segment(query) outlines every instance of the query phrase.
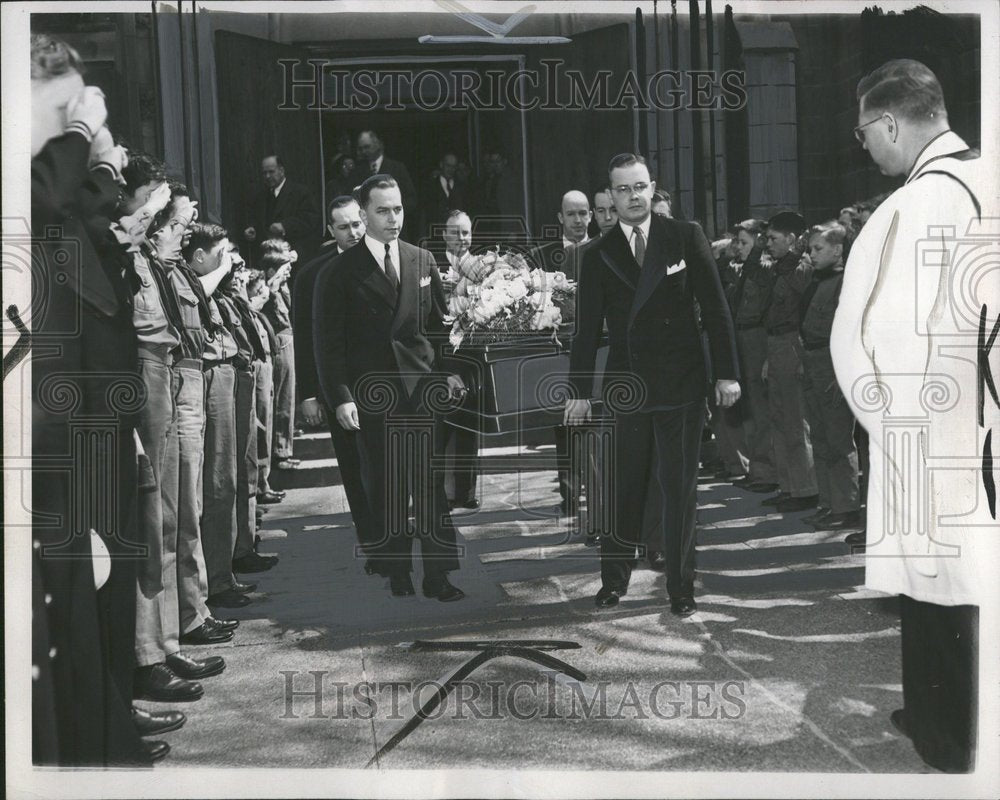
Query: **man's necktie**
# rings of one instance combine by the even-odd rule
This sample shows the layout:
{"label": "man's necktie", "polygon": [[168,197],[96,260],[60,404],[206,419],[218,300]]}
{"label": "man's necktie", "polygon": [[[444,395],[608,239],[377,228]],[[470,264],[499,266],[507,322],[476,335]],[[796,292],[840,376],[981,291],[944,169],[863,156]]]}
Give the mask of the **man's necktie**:
{"label": "man's necktie", "polygon": [[642,230],[638,226],[633,228],[634,242],[634,254],[636,261],[641,268],[643,264],[646,249],[646,245]]}
{"label": "man's necktie", "polygon": [[390,246],[387,242],[385,245],[385,254],[384,263],[385,273],[396,290],[398,291],[399,285],[399,278],[398,273],[392,261]]}
{"label": "man's necktie", "polygon": [[370,165],[370,170],[372,175],[378,174],[377,169],[377,162],[371,162]]}

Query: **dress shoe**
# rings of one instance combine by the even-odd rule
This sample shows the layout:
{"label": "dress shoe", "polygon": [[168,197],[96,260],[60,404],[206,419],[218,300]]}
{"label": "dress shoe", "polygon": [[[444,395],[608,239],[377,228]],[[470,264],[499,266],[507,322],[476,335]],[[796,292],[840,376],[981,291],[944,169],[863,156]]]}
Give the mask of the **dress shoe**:
{"label": "dress shoe", "polygon": [[134,686],[136,696],[147,699],[171,702],[182,702],[199,700],[203,694],[203,687],[198,683],[184,679],[175,674],[166,663],[137,668]]}
{"label": "dress shoe", "polygon": [[278,562],[278,558],[274,556],[260,556],[255,552],[252,552],[233,560],[232,565],[233,571],[237,573],[254,573],[267,571],[273,568]]}
{"label": "dress shoe", "polygon": [[866,547],[866,541],[867,535],[865,530],[861,530],[859,531],[855,531],[847,535],[844,541],[849,545],[856,548],[862,548]]}
{"label": "dress shoe", "polygon": [[240,594],[248,594],[254,592],[257,588],[257,584],[253,583],[243,583],[239,581],[235,581],[232,585],[232,590]]}
{"label": "dress shoe", "polygon": [[801,521],[817,526],[832,513],[831,509],[824,507],[819,507],[816,512],[803,518]]}
{"label": "dress shoe", "polygon": [[759,482],[755,483],[751,483],[747,488],[754,493],[769,493],[774,491],[779,488],[779,485],[775,483],[765,482]]}
{"label": "dress shoe", "polygon": [[465,597],[464,592],[450,583],[445,573],[438,576],[425,577],[422,583],[422,590],[425,597],[431,598],[435,598],[442,602],[449,602],[461,600]]}
{"label": "dress shoe", "polygon": [[475,497],[470,497],[460,500],[451,501],[450,504],[453,509],[458,508],[475,509],[480,507],[480,501]]}
{"label": "dress shoe", "polygon": [[397,597],[410,596],[415,595],[415,590],[408,572],[395,573],[390,576],[390,586],[392,595]]}
{"label": "dress shoe", "polygon": [[618,605],[621,596],[624,596],[627,592],[627,588],[602,586],[595,597],[595,605],[599,608],[609,608]]}
{"label": "dress shoe", "polygon": [[818,495],[814,495],[806,497],[789,497],[779,501],[776,505],[776,510],[783,513],[796,512],[816,507],[818,499]]}
{"label": "dress shoe", "polygon": [[731,480],[731,483],[738,488],[748,488],[756,483],[749,475],[741,475],[743,476],[736,477]]}
{"label": "dress shoe", "polygon": [[230,588],[224,591],[208,597],[207,604],[211,607],[234,608],[239,608],[248,605],[252,602],[250,598]]}
{"label": "dress shoe", "polygon": [[598,547],[600,544],[600,536],[597,534],[589,534],[585,541],[585,547]]}
{"label": "dress shoe", "polygon": [[375,563],[370,559],[366,559],[364,563],[363,569],[365,574],[369,576],[376,575],[379,571]]}
{"label": "dress shoe", "polygon": [[670,604],[670,609],[673,614],[683,618],[690,616],[696,612],[697,608],[696,604],[693,598],[689,597],[681,597],[683,598],[671,599]]}
{"label": "dress shoe", "polygon": [[890,721],[894,728],[901,734],[907,738],[912,738],[907,725],[905,711],[904,709],[897,709],[890,713]]}
{"label": "dress shoe", "polygon": [[148,741],[142,740],[141,746],[147,757],[153,762],[163,759],[170,751],[170,747],[168,743],[161,741]]}
{"label": "dress shoe", "polygon": [[790,498],[790,494],[783,492],[779,492],[779,493],[761,501],[761,505],[770,506],[776,506],[783,501]]}
{"label": "dress shoe", "polygon": [[276,492],[271,491],[269,492],[260,493],[256,495],[256,501],[258,504],[269,505],[280,503],[284,498]]}
{"label": "dress shoe", "polygon": [[839,530],[843,529],[847,530],[858,529],[862,527],[863,523],[861,515],[859,511],[850,511],[831,514],[822,521],[822,528],[830,530]]}
{"label": "dress shoe", "polygon": [[132,720],[140,736],[151,736],[179,729],[186,723],[186,715],[178,711],[149,712],[133,706],[132,711]]}
{"label": "dress shoe", "polygon": [[301,463],[298,459],[290,458],[277,460],[274,465],[278,469],[287,470],[298,469]]}
{"label": "dress shoe", "polygon": [[208,617],[205,622],[212,627],[222,631],[233,632],[239,627],[241,621],[234,619],[221,619],[213,617]]}
{"label": "dress shoe", "polygon": [[666,566],[665,557],[662,552],[653,550],[647,553],[647,561],[651,569],[658,571],[664,571]]}
{"label": "dress shoe", "polygon": [[211,626],[208,621],[189,632],[181,635],[179,640],[181,644],[190,645],[207,645],[223,643],[229,641],[233,638],[234,634],[232,630],[222,629]]}
{"label": "dress shoe", "polygon": [[187,680],[198,680],[220,674],[226,667],[224,659],[218,656],[210,656],[203,659],[196,659],[179,652],[168,656],[166,663],[175,674]]}

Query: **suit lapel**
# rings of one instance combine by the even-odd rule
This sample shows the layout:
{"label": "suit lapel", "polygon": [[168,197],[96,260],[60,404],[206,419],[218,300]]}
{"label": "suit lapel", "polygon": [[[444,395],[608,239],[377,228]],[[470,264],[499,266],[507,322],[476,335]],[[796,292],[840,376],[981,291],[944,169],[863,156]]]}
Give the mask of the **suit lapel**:
{"label": "suit lapel", "polygon": [[616,225],[614,229],[609,233],[601,252],[602,259],[609,269],[631,289],[636,291],[636,282],[633,276],[635,269],[633,256],[620,226]]}
{"label": "suit lapel", "polygon": [[362,285],[385,302],[391,308],[395,309],[397,304],[397,294],[390,281],[382,269],[376,262],[370,250],[362,241],[351,250],[360,250],[358,259],[355,264],[355,272]]}
{"label": "suit lapel", "polygon": [[400,283],[399,294],[399,300],[392,326],[393,333],[395,333],[408,316],[417,312],[419,303],[418,293],[419,267],[417,256],[418,251],[405,242],[399,241],[400,263],[398,267]]}
{"label": "suit lapel", "polygon": [[630,314],[631,322],[654,293],[666,274],[666,265],[675,263],[679,258],[679,245],[667,230],[667,224],[654,215],[651,220],[649,239],[632,308]]}

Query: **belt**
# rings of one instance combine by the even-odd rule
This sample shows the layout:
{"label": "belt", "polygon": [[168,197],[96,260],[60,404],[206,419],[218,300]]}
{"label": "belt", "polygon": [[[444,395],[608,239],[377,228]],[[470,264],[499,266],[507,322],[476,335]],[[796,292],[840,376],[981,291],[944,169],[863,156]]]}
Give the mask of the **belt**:
{"label": "belt", "polygon": [[206,372],[218,366],[225,365],[233,365],[236,360],[236,356],[219,360],[204,360],[202,363],[202,370]]}
{"label": "belt", "polygon": [[176,360],[173,365],[176,368],[181,368],[202,370],[203,366],[203,360],[189,357],[183,357]]}
{"label": "belt", "polygon": [[809,351],[819,350],[824,349],[829,349],[830,345],[830,340],[825,341],[813,343],[803,342],[803,346],[804,350]]}
{"label": "belt", "polygon": [[137,352],[138,357],[142,359],[152,360],[167,366],[173,365],[173,358],[169,348],[165,345],[152,345],[140,342],[138,345]]}
{"label": "belt", "polygon": [[759,323],[736,323],[735,327],[737,331],[743,331],[756,329],[762,327],[762,324],[758,322]]}
{"label": "belt", "polygon": [[794,322],[787,322],[768,329],[767,330],[768,335],[772,335],[776,336],[798,331],[799,325]]}

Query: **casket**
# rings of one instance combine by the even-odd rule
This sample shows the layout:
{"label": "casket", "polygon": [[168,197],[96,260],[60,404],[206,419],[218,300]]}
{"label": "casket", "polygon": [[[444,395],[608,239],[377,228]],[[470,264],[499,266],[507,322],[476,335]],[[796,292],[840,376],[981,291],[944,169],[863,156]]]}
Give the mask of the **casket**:
{"label": "casket", "polygon": [[[454,426],[493,435],[549,428],[562,423],[569,376],[569,347],[565,340],[556,342],[552,337],[535,334],[496,344],[462,345],[453,357],[466,362],[478,376],[478,381],[462,407],[448,415],[446,422]],[[607,345],[598,349],[596,373],[603,373],[607,355]],[[601,382],[599,377],[595,382],[593,405],[596,414],[600,409]]]}

